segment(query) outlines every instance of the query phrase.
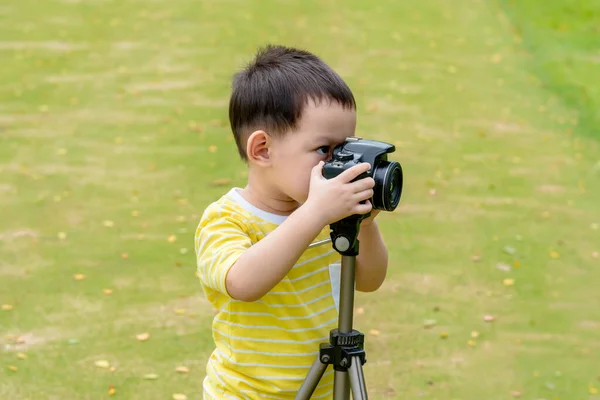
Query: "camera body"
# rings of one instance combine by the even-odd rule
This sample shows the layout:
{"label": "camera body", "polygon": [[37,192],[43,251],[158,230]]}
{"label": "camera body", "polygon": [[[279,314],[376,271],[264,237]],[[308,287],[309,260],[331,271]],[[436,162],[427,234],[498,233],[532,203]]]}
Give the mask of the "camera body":
{"label": "camera body", "polygon": [[374,194],[370,200],[374,209],[378,210],[393,211],[398,205],[401,195],[403,183],[403,176],[402,169],[399,163],[394,161],[388,161],[388,154],[395,151],[395,145],[383,142],[363,139],[359,137],[352,136],[347,138],[345,142],[333,149],[332,158],[323,167],[323,176],[328,179],[334,178],[349,168],[364,162],[369,163],[371,167],[368,171],[358,176],[354,181],[368,177],[372,177],[375,181]]}

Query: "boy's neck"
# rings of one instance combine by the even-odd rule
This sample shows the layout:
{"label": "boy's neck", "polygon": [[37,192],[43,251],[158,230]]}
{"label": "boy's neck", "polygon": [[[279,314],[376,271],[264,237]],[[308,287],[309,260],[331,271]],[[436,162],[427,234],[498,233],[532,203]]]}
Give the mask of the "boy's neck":
{"label": "boy's neck", "polygon": [[248,175],[248,184],[241,190],[240,195],[251,204],[263,211],[278,215],[288,216],[300,206],[298,202],[290,198],[273,187],[263,183],[263,179],[258,179],[250,168]]}

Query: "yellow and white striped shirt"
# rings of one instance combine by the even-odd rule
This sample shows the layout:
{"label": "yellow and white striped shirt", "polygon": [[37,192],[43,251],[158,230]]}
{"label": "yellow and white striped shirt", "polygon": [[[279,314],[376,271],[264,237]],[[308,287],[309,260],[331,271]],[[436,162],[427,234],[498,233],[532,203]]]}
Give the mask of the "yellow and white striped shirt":
{"label": "yellow and white striped shirt", "polygon": [[[245,302],[232,299],[227,293],[225,283],[227,272],[245,250],[275,230],[287,218],[260,210],[241,197],[238,188],[233,188],[204,211],[195,235],[195,245],[199,279],[207,300],[218,310],[212,325],[215,348],[208,361],[203,386],[205,399],[265,399],[293,399],[317,355],[320,343],[328,342],[330,330],[338,326],[340,255],[329,245],[318,246],[305,251],[284,279],[257,302]],[[329,365],[312,398],[331,398],[333,390],[333,370]],[[328,239],[330,230],[326,225],[315,240]]]}

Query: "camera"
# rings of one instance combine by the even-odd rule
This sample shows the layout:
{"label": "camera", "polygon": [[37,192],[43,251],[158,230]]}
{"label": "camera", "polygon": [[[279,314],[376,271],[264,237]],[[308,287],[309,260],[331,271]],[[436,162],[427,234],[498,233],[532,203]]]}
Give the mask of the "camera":
{"label": "camera", "polygon": [[354,181],[368,177],[372,177],[375,181],[374,194],[370,200],[373,208],[377,210],[392,211],[399,205],[403,184],[403,175],[401,165],[395,161],[388,161],[388,154],[395,151],[395,146],[388,143],[371,140],[365,140],[361,138],[352,136],[347,138],[345,142],[333,148],[332,157],[323,167],[323,176],[328,179],[334,178],[346,170],[358,164],[365,162],[369,163],[371,167],[368,171],[358,176]]}

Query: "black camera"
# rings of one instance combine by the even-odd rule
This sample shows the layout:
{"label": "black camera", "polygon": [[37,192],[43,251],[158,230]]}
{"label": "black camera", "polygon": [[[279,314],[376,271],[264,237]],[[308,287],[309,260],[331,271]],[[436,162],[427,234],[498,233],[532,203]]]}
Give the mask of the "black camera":
{"label": "black camera", "polygon": [[401,165],[395,161],[388,161],[387,154],[395,151],[395,145],[378,141],[367,140],[357,137],[348,137],[344,143],[333,149],[332,159],[323,165],[323,176],[328,179],[334,178],[344,171],[358,164],[365,162],[370,163],[371,169],[355,178],[354,181],[368,177],[372,177],[375,181],[374,194],[370,200],[374,210],[393,211],[399,203],[403,184],[403,175]]}

